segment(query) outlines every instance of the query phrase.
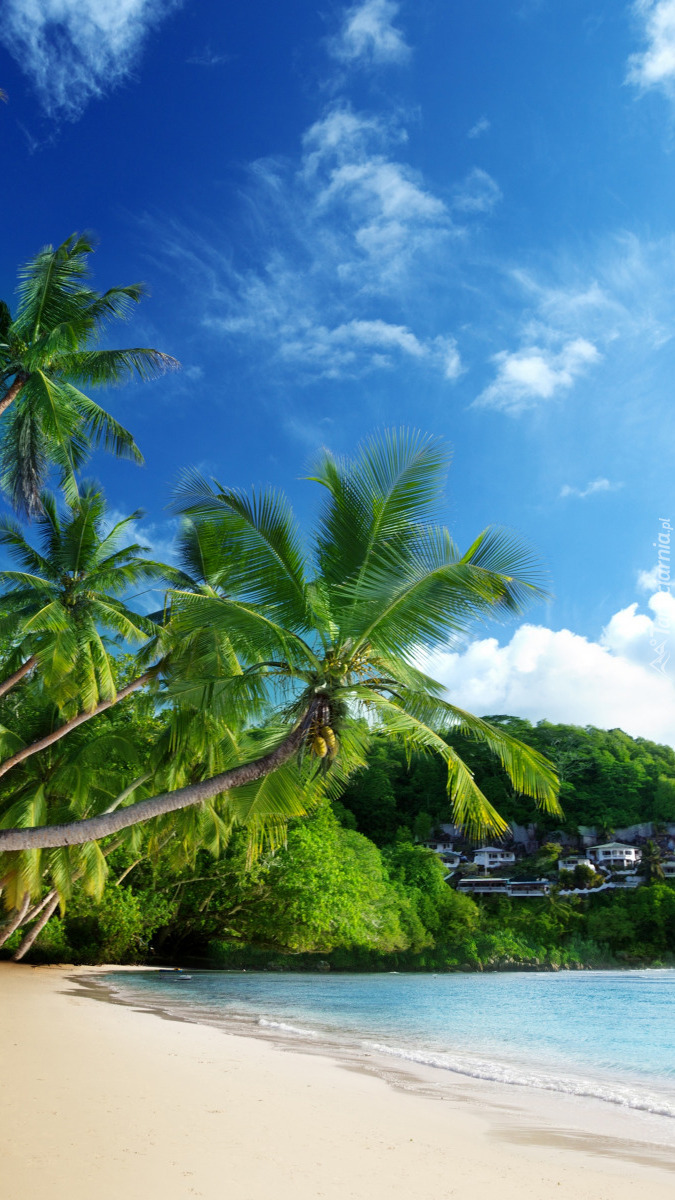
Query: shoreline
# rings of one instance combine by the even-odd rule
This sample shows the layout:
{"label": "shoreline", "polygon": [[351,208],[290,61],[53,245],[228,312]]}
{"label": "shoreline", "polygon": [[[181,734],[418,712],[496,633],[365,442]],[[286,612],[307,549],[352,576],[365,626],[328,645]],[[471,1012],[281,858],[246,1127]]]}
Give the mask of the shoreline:
{"label": "shoreline", "polygon": [[[642,1082],[642,1095],[611,1074],[595,1074],[575,1068],[553,1071],[550,1065],[488,1059],[482,1056],[451,1057],[430,1051],[421,1053],[406,1045],[382,1043],[381,1035],[310,1025],[311,1019],[291,1018],[216,1011],[160,993],[153,997],[131,988],[127,990],[117,978],[113,984],[109,976],[119,974],[112,968],[103,968],[98,976],[88,981],[79,976],[72,978],[94,999],[121,1004],[168,1019],[214,1027],[227,1034],[263,1040],[285,1050],[330,1056],[339,1064],[369,1071],[396,1085],[403,1071],[408,1090],[426,1090],[432,1094],[450,1100],[458,1086],[503,1089],[505,1097],[519,1098],[527,1108],[537,1095],[539,1104],[544,1102],[541,1094],[600,1105],[599,1112],[627,1111],[665,1124],[659,1134],[667,1141],[675,1138],[674,1095],[649,1091],[647,1081]],[[180,974],[190,979],[200,975],[180,969],[155,968],[150,974]],[[143,974],[145,968],[132,968],[130,972]]]}
{"label": "shoreline", "polygon": [[0,964],[0,1058],[6,1075],[2,1101],[3,1178],[10,1194],[29,1195],[44,1190],[55,1200],[83,1200],[94,1192],[101,1200],[205,1197],[259,1200],[273,1192],[277,1200],[307,1200],[315,1196],[428,1200],[429,1194],[503,1200],[545,1200],[552,1190],[562,1200],[627,1200],[641,1183],[655,1200],[672,1196],[675,1153],[673,1121],[632,1111],[607,1112],[608,1104],[562,1095],[523,1095],[524,1090],[463,1077],[439,1082],[440,1071],[374,1054],[339,1055],[332,1047],[287,1041],[252,1029],[228,1031],[107,995],[105,976],[118,968],[63,968]]}

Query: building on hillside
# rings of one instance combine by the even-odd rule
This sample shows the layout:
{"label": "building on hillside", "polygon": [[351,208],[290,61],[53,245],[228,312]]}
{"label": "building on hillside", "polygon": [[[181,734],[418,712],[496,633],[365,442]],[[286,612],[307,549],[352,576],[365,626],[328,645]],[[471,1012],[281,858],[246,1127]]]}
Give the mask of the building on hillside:
{"label": "building on hillside", "polygon": [[423,844],[428,848],[440,854],[453,851],[453,840],[449,835],[441,831],[435,831]]}
{"label": "building on hillside", "polygon": [[595,866],[588,856],[583,854],[572,854],[558,859],[558,871],[573,871],[578,866],[585,866],[591,869],[595,869]]}
{"label": "building on hillside", "polygon": [[662,867],[664,878],[669,879],[675,879],[675,858],[670,857],[662,860]]}
{"label": "building on hillside", "polygon": [[507,894],[510,880],[502,878],[490,878],[482,876],[480,877],[464,877],[457,884],[457,890],[461,892],[468,892],[482,894]]}
{"label": "building on hillside", "polygon": [[550,882],[546,880],[511,880],[507,878],[479,876],[481,877],[466,877],[460,880],[457,884],[458,891],[484,895],[493,894],[507,895],[515,898],[520,897],[543,897],[550,894]]}
{"label": "building on hillside", "polygon": [[613,871],[625,871],[634,870],[641,860],[642,854],[637,847],[615,842],[589,847],[589,856],[593,861],[594,865]]}
{"label": "building on hillside", "polygon": [[431,850],[439,856],[446,867],[454,871],[459,865],[461,860],[461,853],[453,849],[453,837],[456,826],[451,825],[443,825],[435,829],[431,837],[423,843],[425,847]]}
{"label": "building on hillside", "polygon": [[493,847],[484,847],[475,851],[473,858],[474,865],[483,867],[486,870],[491,870],[510,865],[515,862],[515,854],[511,851]]}
{"label": "building on hillside", "polygon": [[425,847],[436,853],[446,867],[451,870],[455,870],[459,867],[461,860],[461,853],[452,849],[452,847],[446,847],[442,844],[438,844],[433,840],[424,843]]}
{"label": "building on hillside", "polygon": [[545,879],[525,881],[521,880],[514,880],[509,882],[508,890],[508,894],[513,897],[522,896],[546,896],[550,894],[551,883]]}

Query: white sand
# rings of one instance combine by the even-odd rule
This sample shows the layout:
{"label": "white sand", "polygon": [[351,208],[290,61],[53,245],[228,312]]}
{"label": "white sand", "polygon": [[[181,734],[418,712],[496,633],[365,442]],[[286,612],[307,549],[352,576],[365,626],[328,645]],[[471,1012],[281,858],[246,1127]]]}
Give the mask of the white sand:
{"label": "white sand", "polygon": [[368,1200],[613,1200],[671,1200],[675,1194],[675,1149],[665,1148],[675,1123],[610,1114],[571,1098],[558,1106],[548,1097],[522,1097],[519,1090],[463,1087],[452,1099],[431,1098],[395,1087],[376,1076],[345,1068],[322,1056],[283,1050],[265,1042],[90,999],[72,981],[75,970],[0,964],[0,1200],[191,1200],[308,1200],[315,1197]]}

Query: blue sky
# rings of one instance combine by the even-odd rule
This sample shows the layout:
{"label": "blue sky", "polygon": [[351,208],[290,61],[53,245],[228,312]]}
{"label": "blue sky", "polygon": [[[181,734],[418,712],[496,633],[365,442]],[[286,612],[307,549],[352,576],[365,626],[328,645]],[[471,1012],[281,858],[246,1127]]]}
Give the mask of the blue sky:
{"label": "blue sky", "polygon": [[673,463],[675,459],[675,0],[475,0],[469,5],[440,0],[218,4],[196,0],[4,0],[0,81],[10,100],[0,113],[4,159],[0,293],[10,295],[18,262],[77,229],[92,228],[100,239],[95,270],[100,287],[145,278],[153,294],[119,338],[164,349],[182,360],[181,375],[109,394],[105,402],[133,429],[147,459],[143,470],[98,456],[92,464],[116,510],[146,509],[144,529],[158,552],[168,553],[173,529],[163,506],[180,467],[194,463],[232,485],[270,481],[286,489],[309,520],[313,493],[300,477],[318,444],[349,452],[362,436],[383,425],[411,424],[444,437],[454,448],[446,517],[461,544],[490,522],[510,525],[539,550],[551,575],[554,599],[511,626],[477,631],[472,645],[437,656],[433,665],[458,701],[479,710],[621,727],[675,744],[675,602],[654,575],[658,540],[669,551],[667,521],[675,526]]}

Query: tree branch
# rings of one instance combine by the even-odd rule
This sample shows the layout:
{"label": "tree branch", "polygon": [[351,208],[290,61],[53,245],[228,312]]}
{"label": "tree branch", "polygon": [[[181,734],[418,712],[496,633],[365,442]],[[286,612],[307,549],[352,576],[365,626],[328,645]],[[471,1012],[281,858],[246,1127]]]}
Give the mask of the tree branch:
{"label": "tree branch", "polygon": [[116,693],[115,697],[100,703],[91,711],[80,714],[56,729],[51,733],[22,749],[0,764],[0,777],[7,773],[13,767],[29,757],[50,746],[65,736],[74,729],[115,705],[150,681],[156,673],[158,667],[154,667],[149,670]]}
{"label": "tree branch", "polygon": [[33,670],[37,663],[37,657],[33,655],[26,660],[19,669],[0,683],[0,698],[8,692],[29,673]]}
{"label": "tree branch", "polygon": [[295,729],[272,751],[253,762],[236,767],[205,780],[150,798],[107,814],[59,825],[0,830],[0,852],[76,845],[96,840],[155,817],[201,803],[221,793],[265,777],[293,757],[305,740],[320,701],[314,700]]}

